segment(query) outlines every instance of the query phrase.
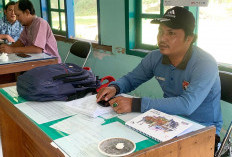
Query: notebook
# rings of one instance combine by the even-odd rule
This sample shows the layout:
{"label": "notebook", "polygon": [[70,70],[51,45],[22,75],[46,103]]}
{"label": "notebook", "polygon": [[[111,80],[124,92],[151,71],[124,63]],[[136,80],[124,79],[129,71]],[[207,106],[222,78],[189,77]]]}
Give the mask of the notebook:
{"label": "notebook", "polygon": [[126,122],[125,125],[126,125],[131,128],[157,141],[162,142],[169,140],[177,136],[183,132],[187,129],[192,126],[192,123],[177,117],[170,115],[154,109],[152,109],[148,111]]}

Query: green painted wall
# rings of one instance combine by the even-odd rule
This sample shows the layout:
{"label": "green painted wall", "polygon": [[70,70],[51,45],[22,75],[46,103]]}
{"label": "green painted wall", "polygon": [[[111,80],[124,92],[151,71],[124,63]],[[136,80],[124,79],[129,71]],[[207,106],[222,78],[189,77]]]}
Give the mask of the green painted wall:
{"label": "green painted wall", "polygon": [[[123,54],[116,51],[114,53],[106,51],[95,49],[94,49],[89,58],[86,65],[87,66],[91,67],[95,74],[101,77],[105,76],[110,75],[116,78],[116,79],[126,74],[134,68],[141,60],[141,58],[139,57]],[[138,96],[160,97],[162,97],[162,91],[158,84],[158,82],[154,79],[152,79],[144,84],[133,92],[131,94]],[[58,48],[62,58],[64,58],[65,54],[69,51],[71,44],[66,43],[62,42],[58,42]],[[68,62],[75,63],[81,65],[82,65],[83,61],[84,60],[77,57],[74,57],[70,56],[67,61]],[[156,87],[154,88],[149,88],[151,87]]]}
{"label": "green painted wall", "polygon": [[34,7],[36,11],[36,15],[40,17],[41,17],[41,13],[40,4],[40,0],[31,0],[31,2],[32,2]]}
{"label": "green painted wall", "polygon": [[124,21],[125,13],[124,0],[100,0],[100,21],[101,25],[100,29],[101,35],[101,44],[104,45],[111,45],[114,47],[121,47],[125,48],[125,19]]}
{"label": "green painted wall", "polygon": [[[125,48],[125,17],[124,0],[100,0],[100,8],[101,38],[101,44],[106,45],[112,45],[113,52],[108,52],[100,50],[95,49],[88,59],[87,66],[90,66],[97,76],[103,77],[108,75],[112,75],[117,79],[130,71],[141,61],[140,57],[133,56],[124,54]],[[158,82],[154,78],[134,91],[132,94],[138,96],[162,97],[162,91],[158,84]],[[64,59],[66,54],[69,50],[71,44],[63,42],[58,42],[58,48],[62,59]],[[83,60],[70,56],[67,62],[70,62],[82,65]],[[156,86],[155,90],[150,87]]]}
{"label": "green painted wall", "polygon": [[3,12],[3,5],[1,0],[0,2],[0,9],[1,7],[0,12],[0,19],[2,17],[4,13]]}

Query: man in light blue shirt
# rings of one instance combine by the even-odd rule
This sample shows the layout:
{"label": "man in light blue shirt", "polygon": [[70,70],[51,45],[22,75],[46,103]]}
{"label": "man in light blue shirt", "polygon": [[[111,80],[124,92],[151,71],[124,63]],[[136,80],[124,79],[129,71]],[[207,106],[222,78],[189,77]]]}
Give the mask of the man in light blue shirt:
{"label": "man in light blue shirt", "polygon": [[1,20],[0,18],[0,39],[4,40],[6,44],[7,43],[11,43],[17,41],[23,29],[22,25],[16,20],[16,14],[15,16],[14,9],[15,3],[16,2],[12,1],[8,3],[7,4],[4,9],[4,14],[5,14]]}
{"label": "man in light blue shirt", "polygon": [[196,36],[193,33],[195,25],[195,19],[191,12],[181,7],[175,7],[168,10],[167,11],[162,18],[152,20],[151,23],[160,24],[159,28],[159,32],[157,37],[158,41],[159,49],[154,51],[147,55],[135,69],[115,82],[111,83],[108,87],[101,89],[97,95],[97,101],[104,100],[108,100],[118,93],[127,93],[133,90],[143,83],[155,77],[159,83],[164,93],[164,98],[158,99],[153,99],[145,97],[141,98],[133,98],[117,97],[109,101],[114,110],[118,113],[133,112],[144,112],[153,108],[169,114],[180,115],[207,126],[214,125],[216,128],[216,144],[221,140],[219,136],[222,125],[222,118],[220,104],[220,100],[221,90],[219,74],[217,64],[214,58],[203,50],[193,45]]}

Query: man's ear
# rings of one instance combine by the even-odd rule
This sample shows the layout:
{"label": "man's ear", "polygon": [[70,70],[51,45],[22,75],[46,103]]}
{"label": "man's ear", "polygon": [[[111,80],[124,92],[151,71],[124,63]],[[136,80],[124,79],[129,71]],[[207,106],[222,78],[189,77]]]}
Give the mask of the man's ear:
{"label": "man's ear", "polygon": [[26,8],[25,12],[28,16],[30,13],[31,12],[27,9]]}
{"label": "man's ear", "polygon": [[194,37],[194,36],[195,35],[189,35],[186,40],[190,45],[193,41]]}

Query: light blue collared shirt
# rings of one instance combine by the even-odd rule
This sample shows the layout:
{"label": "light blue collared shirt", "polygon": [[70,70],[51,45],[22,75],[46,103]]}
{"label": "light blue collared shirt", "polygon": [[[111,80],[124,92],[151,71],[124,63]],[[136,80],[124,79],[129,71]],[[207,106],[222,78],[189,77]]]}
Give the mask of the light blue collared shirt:
{"label": "light blue collared shirt", "polygon": [[21,33],[23,29],[23,27],[17,20],[12,24],[7,20],[5,16],[1,19],[0,20],[0,34],[7,34],[11,36],[16,42],[20,36]]}
{"label": "light blue collared shirt", "polygon": [[159,83],[164,93],[164,98],[154,99],[146,97],[143,97],[141,101],[141,113],[153,108],[169,114],[180,115],[207,126],[212,125],[216,126],[216,133],[219,135],[222,125],[222,117],[220,103],[221,90],[220,81],[217,63],[212,56],[195,46],[193,46],[191,51],[187,53],[182,65],[175,67],[171,64],[168,63],[167,59],[161,54],[159,50],[154,51],[147,55],[134,70],[111,84],[116,84],[120,89],[120,93],[127,93],[133,90],[143,83],[154,77]]}

